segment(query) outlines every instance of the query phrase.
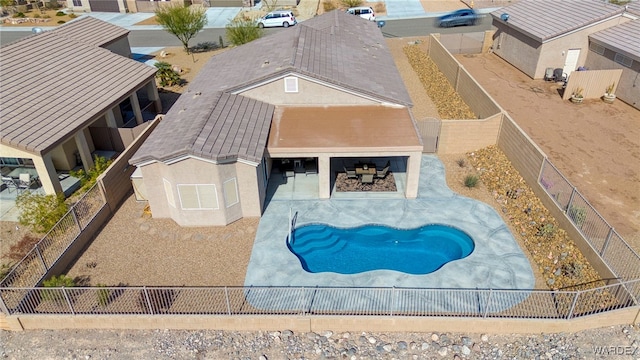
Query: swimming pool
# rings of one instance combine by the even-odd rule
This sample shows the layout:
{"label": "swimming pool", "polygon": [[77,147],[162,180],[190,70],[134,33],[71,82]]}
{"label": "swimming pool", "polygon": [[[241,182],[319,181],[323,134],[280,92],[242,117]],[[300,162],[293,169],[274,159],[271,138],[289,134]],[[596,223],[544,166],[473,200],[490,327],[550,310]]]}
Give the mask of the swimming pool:
{"label": "swimming pool", "polygon": [[312,273],[331,272],[342,274],[353,274],[376,270],[393,270],[409,274],[420,275],[432,273],[451,261],[464,258],[473,252],[475,245],[472,239],[464,232],[450,226],[433,224],[411,229],[401,229],[378,225],[368,225],[352,228],[339,228],[324,224],[312,224],[302,226],[294,230],[292,238],[287,244],[290,251],[296,255],[305,271]]}

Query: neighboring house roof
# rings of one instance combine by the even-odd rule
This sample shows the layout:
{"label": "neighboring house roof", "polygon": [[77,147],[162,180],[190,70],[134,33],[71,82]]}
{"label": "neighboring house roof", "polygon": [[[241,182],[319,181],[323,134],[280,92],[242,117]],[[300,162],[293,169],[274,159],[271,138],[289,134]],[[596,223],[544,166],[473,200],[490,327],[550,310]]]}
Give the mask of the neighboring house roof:
{"label": "neighboring house roof", "polygon": [[132,158],[131,163],[138,164],[150,161],[167,161],[176,160],[186,156],[195,156],[224,163],[233,161],[240,158],[257,163],[261,162],[272,117],[275,106],[243,96],[219,92],[202,94],[188,92],[180,97],[161,122]]}
{"label": "neighboring house roof", "polygon": [[[33,153],[42,153],[48,151],[68,139],[70,135],[85,127],[127,96],[154,77],[156,69],[96,46],[86,45],[71,38],[67,27],[62,36],[55,30],[33,35],[2,47],[0,54],[0,132],[1,143]],[[83,39],[91,38],[90,34],[81,34]]]}
{"label": "neighboring house roof", "polygon": [[335,11],[298,24],[294,27],[264,37],[212,57],[190,84],[187,92],[178,99],[154,131],[131,159],[130,163],[138,166],[153,161],[168,162],[189,155],[211,160],[226,162],[238,158],[257,163],[261,162],[268,136],[274,110],[274,106],[236,94],[292,73],[385,102],[410,106],[410,98],[390,53],[386,47],[381,33],[376,24],[342,12]]}
{"label": "neighboring house roof", "polygon": [[[504,23],[513,28],[540,42],[544,42],[565,34],[594,24],[612,17],[618,16],[624,12],[624,7],[599,0],[523,0],[490,13],[496,21]],[[507,23],[500,19],[503,14],[509,14]]]}
{"label": "neighboring house roof", "polygon": [[640,61],[640,20],[633,20],[589,35],[589,38],[597,43],[622,54],[633,58],[637,61]]}
{"label": "neighboring house roof", "polygon": [[79,42],[84,44],[102,47],[118,39],[128,35],[129,30],[95,18],[89,15],[85,15],[68,23],[58,27],[53,31],[57,34]]}
{"label": "neighboring house roof", "polygon": [[293,73],[315,79],[348,90],[388,102],[405,105],[411,105],[411,100],[390,53],[386,48],[384,37],[374,22],[366,21],[340,11],[333,12],[307,20],[290,29],[278,32],[212,57],[189,87],[193,91],[220,91],[237,93],[266,81],[272,80]]}
{"label": "neighboring house roof", "polygon": [[638,0],[634,0],[636,1],[632,1],[625,5],[627,12],[635,15],[640,16],[640,1]]}

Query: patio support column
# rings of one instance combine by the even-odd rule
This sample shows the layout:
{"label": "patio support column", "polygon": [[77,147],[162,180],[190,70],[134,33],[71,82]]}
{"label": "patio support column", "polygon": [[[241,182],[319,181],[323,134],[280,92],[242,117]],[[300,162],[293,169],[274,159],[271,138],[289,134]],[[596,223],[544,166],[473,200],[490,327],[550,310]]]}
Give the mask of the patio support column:
{"label": "patio support column", "polygon": [[330,176],[331,172],[330,165],[330,155],[318,155],[318,165],[319,199],[329,199],[331,190],[330,187]]}
{"label": "patio support column", "polygon": [[48,195],[52,195],[63,192],[63,190],[50,154],[46,154],[41,157],[34,157],[33,160],[34,165],[39,177],[39,180],[45,193]]}
{"label": "patio support column", "polygon": [[153,79],[145,86],[147,87],[147,91],[148,97],[154,104],[155,109],[156,113],[161,113],[162,111],[162,104],[160,100],[157,87],[155,81],[155,79]]}
{"label": "patio support column", "polygon": [[405,198],[409,199],[416,199],[418,192],[419,178],[421,167],[421,162],[422,154],[419,152],[413,152],[415,153],[410,153],[407,162],[406,178],[407,178]]}
{"label": "patio support column", "polygon": [[136,121],[138,125],[142,124],[144,122],[141,110],[139,101],[136,92],[134,92],[129,97]]}
{"label": "patio support column", "polygon": [[83,131],[78,131],[74,137],[82,162],[84,170],[87,171],[93,167],[94,165],[93,159],[85,136]]}
{"label": "patio support column", "polygon": [[114,112],[113,108],[110,109],[109,108],[105,114],[105,115],[107,126],[107,127],[114,128],[118,128]]}

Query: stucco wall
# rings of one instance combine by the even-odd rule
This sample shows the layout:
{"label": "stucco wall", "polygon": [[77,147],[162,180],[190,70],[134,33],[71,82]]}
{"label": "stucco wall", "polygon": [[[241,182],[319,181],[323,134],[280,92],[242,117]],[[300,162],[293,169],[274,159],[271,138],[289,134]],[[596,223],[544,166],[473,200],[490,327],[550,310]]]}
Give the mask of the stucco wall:
{"label": "stucco wall", "polygon": [[634,61],[631,68],[626,67],[613,61],[616,52],[605,48],[605,53],[601,55],[589,50],[585,65],[586,67],[593,70],[600,69],[622,69],[622,74],[615,91],[617,98],[640,110],[640,61]]}
{"label": "stucco wall", "polygon": [[130,58],[132,54],[129,41],[127,36],[125,36],[107,45],[103,46],[103,48],[107,49],[115,53],[125,57]]}
{"label": "stucco wall", "polygon": [[501,23],[494,21],[492,24],[498,28],[494,35],[493,52],[529,76],[534,77],[536,70],[542,44],[530,38]]}
{"label": "stucco wall", "polygon": [[319,84],[302,78],[298,78],[298,93],[285,93],[284,79],[279,79],[261,86],[241,93],[241,95],[269,103],[275,105],[305,105],[309,106],[318,105],[373,105],[378,104],[378,102]]}
{"label": "stucco wall", "polygon": [[502,121],[502,114],[500,113],[491,117],[480,120],[443,120],[442,123],[438,147],[438,154],[458,154],[476,150],[487,146],[496,144]]}
{"label": "stucco wall", "polygon": [[[141,170],[148,198],[152,213],[155,218],[171,218],[182,226],[204,226],[225,225],[246,216],[261,216],[263,197],[259,192],[265,190],[259,188],[259,175],[255,166],[239,162],[224,164],[217,164],[193,158],[189,158],[169,165],[158,163],[142,166]],[[213,184],[215,188],[217,200],[217,209],[183,209],[178,185]],[[226,186],[232,187],[235,178],[238,202],[226,197],[224,192],[225,182],[229,181]],[[169,205],[165,188],[165,179],[168,183],[175,206]]]}

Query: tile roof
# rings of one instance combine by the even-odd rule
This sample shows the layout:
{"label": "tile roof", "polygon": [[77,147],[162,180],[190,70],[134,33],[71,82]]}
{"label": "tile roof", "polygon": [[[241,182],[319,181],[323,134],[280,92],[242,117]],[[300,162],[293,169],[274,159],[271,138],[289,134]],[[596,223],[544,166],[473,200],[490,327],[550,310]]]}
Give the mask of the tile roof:
{"label": "tile roof", "polygon": [[189,91],[181,96],[168,112],[161,122],[132,158],[129,162],[136,164],[152,161],[168,161],[190,155],[221,162],[230,162],[240,158],[257,163],[261,162],[269,132],[274,106],[248,97],[219,92],[207,94],[199,94]]}
{"label": "tile roof", "polygon": [[292,73],[309,77],[336,87],[394,104],[411,105],[410,98],[381,33],[375,23],[339,11],[335,11],[311,19],[297,25],[219,54],[211,58],[191,83],[187,92],[180,97],[146,141],[131,159],[130,164],[138,165],[151,161],[166,161],[188,155],[197,156],[217,161],[239,158],[259,163],[267,142],[274,106],[239,95],[229,95]]}
{"label": "tile roof", "polygon": [[391,55],[386,47],[384,38],[375,23],[336,10],[332,12],[307,20],[293,27],[262,38],[212,57],[189,87],[195,91],[214,91],[237,92],[262,82],[292,73],[308,76],[335,86],[388,102],[405,105],[411,105],[411,100]]}
{"label": "tile roof", "polygon": [[640,61],[640,19],[627,22],[589,35],[590,39],[595,41],[606,47],[621,53],[627,56],[633,57],[636,61]]}
{"label": "tile roof", "polygon": [[635,14],[633,15],[640,16],[640,0],[635,0],[626,4],[625,7],[628,13]]}
{"label": "tile roof", "polygon": [[545,42],[553,38],[623,13],[625,8],[599,0],[523,0],[490,13],[495,21],[503,22],[500,18],[502,14],[509,14],[507,24],[511,27],[517,29],[532,38],[541,42]]}
{"label": "tile roof", "polygon": [[86,15],[58,27],[53,31],[57,34],[82,43],[84,44],[102,47],[118,39],[128,35],[129,30],[95,18],[90,15]]}
{"label": "tile roof", "polygon": [[[62,36],[56,30],[30,36],[2,47],[0,54],[0,124],[1,143],[35,153],[44,153],[70,138],[76,131],[88,125],[138,87],[154,77],[156,69],[149,66],[121,56],[99,47],[82,43],[70,38],[71,34]],[[82,34],[81,38],[86,39],[90,38],[89,34]]]}

